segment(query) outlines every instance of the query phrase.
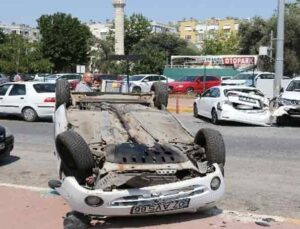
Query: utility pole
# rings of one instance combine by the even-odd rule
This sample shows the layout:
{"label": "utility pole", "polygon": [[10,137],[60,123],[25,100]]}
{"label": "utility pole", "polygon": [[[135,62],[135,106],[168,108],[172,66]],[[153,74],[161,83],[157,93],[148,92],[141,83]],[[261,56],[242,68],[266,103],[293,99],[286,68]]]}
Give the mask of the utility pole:
{"label": "utility pole", "polygon": [[281,87],[281,81],[283,74],[284,54],[284,24],[285,4],[285,0],[278,0],[278,12],[277,31],[277,35],[276,54],[275,73],[275,78],[273,91],[273,95],[274,97],[278,97],[280,93]]}
{"label": "utility pole", "polygon": [[270,59],[273,60],[273,46],[274,34],[273,30],[271,30],[270,37],[270,48],[269,46],[270,54]]}

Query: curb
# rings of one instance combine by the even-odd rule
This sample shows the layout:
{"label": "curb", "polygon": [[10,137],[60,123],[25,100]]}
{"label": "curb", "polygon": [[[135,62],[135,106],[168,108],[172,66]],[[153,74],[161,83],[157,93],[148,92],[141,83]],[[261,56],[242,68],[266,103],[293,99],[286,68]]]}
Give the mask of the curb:
{"label": "curb", "polygon": [[[193,108],[189,107],[180,107],[179,109],[179,113],[193,113]],[[176,107],[171,107],[167,108],[168,111],[174,113],[176,113]]]}

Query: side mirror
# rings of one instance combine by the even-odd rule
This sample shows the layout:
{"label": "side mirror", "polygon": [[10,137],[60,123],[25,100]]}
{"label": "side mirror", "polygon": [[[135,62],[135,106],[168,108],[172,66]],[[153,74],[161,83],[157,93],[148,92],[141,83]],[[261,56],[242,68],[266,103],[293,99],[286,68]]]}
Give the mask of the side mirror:
{"label": "side mirror", "polygon": [[201,80],[199,79],[196,80],[197,83],[201,83]]}

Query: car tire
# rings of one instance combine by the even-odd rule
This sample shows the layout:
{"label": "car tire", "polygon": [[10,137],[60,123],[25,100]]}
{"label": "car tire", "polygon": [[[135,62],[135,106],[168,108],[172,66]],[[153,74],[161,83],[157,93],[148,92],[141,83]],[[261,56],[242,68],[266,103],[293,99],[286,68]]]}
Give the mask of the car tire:
{"label": "car tire", "polygon": [[196,119],[197,118],[199,117],[197,105],[195,102],[193,105],[193,115]]}
{"label": "car tire", "polygon": [[27,107],[23,109],[22,112],[22,116],[25,121],[29,122],[33,122],[37,120],[38,116],[36,112],[33,108],[29,107]]}
{"label": "car tire", "polygon": [[215,109],[212,109],[211,114],[211,121],[214,125],[218,125],[219,123],[218,115]]}
{"label": "car tire", "polygon": [[154,101],[154,106],[160,110],[164,110],[167,108],[168,102],[169,93],[168,92],[168,87],[166,83],[160,82],[155,82],[152,87],[152,91],[154,92],[154,96],[153,103]]}
{"label": "car tire", "polygon": [[189,88],[186,89],[186,94],[188,94],[188,95],[193,93],[194,92],[194,88],[189,87]]}
{"label": "car tire", "polygon": [[199,145],[204,148],[207,161],[211,164],[215,163],[219,164],[220,168],[224,175],[225,158],[226,152],[224,141],[222,136],[219,131],[207,128],[205,128],[199,130],[196,135],[194,141],[197,145]]}
{"label": "car tire", "polygon": [[87,216],[81,213],[73,211],[74,212],[71,212],[67,213],[66,217],[64,217],[63,223],[64,229],[88,229],[90,225],[90,218]]}
{"label": "car tire", "polygon": [[82,137],[77,133],[73,131],[65,131],[57,136],[56,141],[56,145],[57,151],[62,161],[62,166],[67,168],[63,172],[67,175],[75,177],[79,184],[84,184],[86,178],[92,175],[92,171],[94,167],[94,161],[93,156],[89,147]]}
{"label": "car tire", "polygon": [[57,110],[62,104],[65,104],[66,106],[66,108],[70,106],[71,102],[70,95],[70,86],[67,80],[63,79],[58,79],[56,83],[56,102],[55,106]]}
{"label": "car tire", "polygon": [[288,115],[282,115],[284,116],[280,116],[276,118],[276,122],[277,126],[282,126],[289,125],[289,122],[290,120]]}
{"label": "car tire", "polygon": [[141,93],[141,88],[136,86],[132,89],[132,93]]}

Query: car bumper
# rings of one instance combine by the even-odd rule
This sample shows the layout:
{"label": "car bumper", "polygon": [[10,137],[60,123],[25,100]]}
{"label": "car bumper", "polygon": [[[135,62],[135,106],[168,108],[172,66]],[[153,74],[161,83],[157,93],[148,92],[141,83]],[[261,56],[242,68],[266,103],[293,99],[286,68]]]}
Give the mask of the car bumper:
{"label": "car bumper", "polygon": [[219,111],[219,120],[228,121],[240,122],[241,123],[256,125],[265,126],[269,126],[270,124],[270,120],[271,114],[269,110],[259,110],[261,111],[253,110],[247,110],[249,111],[242,110],[238,110],[228,105],[225,105],[222,107],[222,111]]}
{"label": "car bumper", "polygon": [[1,159],[10,155],[10,153],[13,149],[14,145],[14,136],[11,135],[6,137],[5,142],[1,143],[0,144],[0,159]]}
{"label": "car bumper", "polygon": [[38,106],[37,109],[37,113],[40,118],[42,118],[53,117],[55,109],[55,108],[54,104],[53,106],[51,105],[47,105],[49,106]]}
{"label": "car bumper", "polygon": [[[136,216],[132,212],[133,206],[140,206],[158,203],[165,203],[165,201],[178,201],[188,199],[189,203],[187,207],[179,209],[174,209],[166,211],[142,213],[137,215],[146,215],[169,214],[184,212],[194,212],[199,209],[214,206],[222,197],[225,191],[224,178],[218,165],[214,164],[216,169],[215,172],[208,174],[204,177],[199,177],[179,182],[136,189],[106,191],[100,190],[89,190],[79,185],[74,177],[68,177],[64,179],[61,186],[56,189],[60,194],[68,203],[73,210],[86,214],[97,216]],[[92,207],[86,204],[85,199],[89,196],[95,196],[100,197],[103,201],[103,205],[96,207]],[[217,176],[221,179],[221,186],[215,191],[212,190],[210,186],[212,179]],[[139,199],[134,199],[137,195]]]}

